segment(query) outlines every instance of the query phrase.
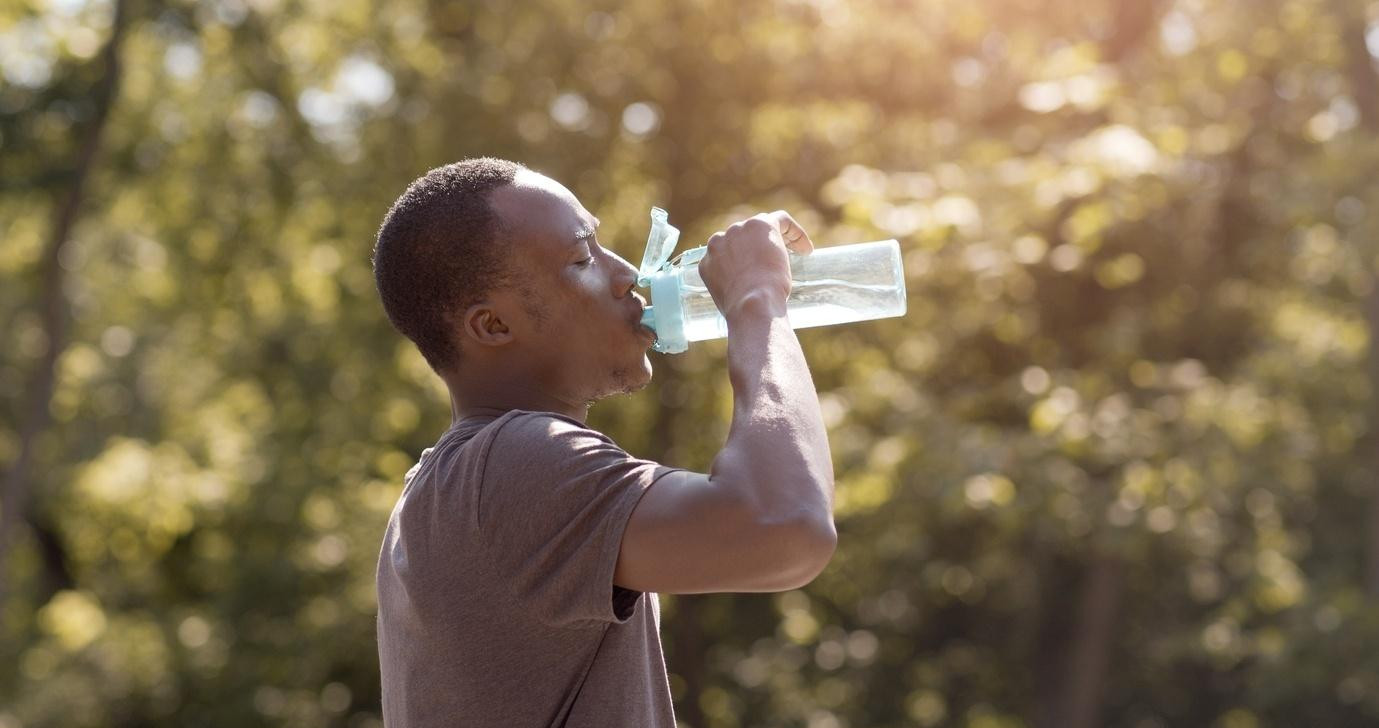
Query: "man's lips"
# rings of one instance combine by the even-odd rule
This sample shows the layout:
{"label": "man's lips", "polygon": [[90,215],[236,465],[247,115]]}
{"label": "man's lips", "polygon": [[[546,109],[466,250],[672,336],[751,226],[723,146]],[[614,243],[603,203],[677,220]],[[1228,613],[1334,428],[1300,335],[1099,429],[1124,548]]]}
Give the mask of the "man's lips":
{"label": "man's lips", "polygon": [[632,324],[635,330],[644,338],[645,338],[653,344],[657,337],[654,331],[641,323],[642,317],[640,308],[632,320]]}

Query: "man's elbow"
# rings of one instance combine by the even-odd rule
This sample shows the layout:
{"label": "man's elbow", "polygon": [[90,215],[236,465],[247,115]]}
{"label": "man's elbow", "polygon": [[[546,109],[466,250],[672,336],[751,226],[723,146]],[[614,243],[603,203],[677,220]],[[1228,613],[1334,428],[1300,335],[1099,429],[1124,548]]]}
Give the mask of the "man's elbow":
{"label": "man's elbow", "polygon": [[810,583],[821,574],[830,562],[836,550],[838,539],[836,528],[831,518],[822,523],[816,522],[799,525],[792,540],[793,550],[792,567],[782,590],[787,590],[800,588]]}

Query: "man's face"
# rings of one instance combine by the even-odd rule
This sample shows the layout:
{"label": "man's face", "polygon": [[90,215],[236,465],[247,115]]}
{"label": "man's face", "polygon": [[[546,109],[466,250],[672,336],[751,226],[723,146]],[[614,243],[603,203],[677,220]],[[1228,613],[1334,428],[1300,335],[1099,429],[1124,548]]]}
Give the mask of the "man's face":
{"label": "man's face", "polygon": [[636,268],[599,244],[595,231],[599,223],[562,184],[542,175],[523,169],[510,185],[494,191],[489,201],[505,225],[512,245],[510,263],[516,279],[514,293],[522,299],[521,321],[514,324],[514,353],[540,377],[539,386],[553,388],[556,395],[583,403],[643,388],[650,381],[652,370],[646,351],[654,341],[654,335],[639,323],[644,301],[633,290],[637,276]]}

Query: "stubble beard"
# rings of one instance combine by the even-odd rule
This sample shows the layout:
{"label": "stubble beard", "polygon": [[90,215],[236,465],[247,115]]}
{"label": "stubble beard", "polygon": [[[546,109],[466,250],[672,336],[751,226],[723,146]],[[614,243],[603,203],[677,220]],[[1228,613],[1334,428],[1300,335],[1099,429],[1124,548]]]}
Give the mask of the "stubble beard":
{"label": "stubble beard", "polygon": [[610,374],[610,385],[606,392],[590,400],[591,405],[596,400],[614,396],[634,393],[643,389],[649,384],[651,377],[642,374],[641,368],[617,367]]}

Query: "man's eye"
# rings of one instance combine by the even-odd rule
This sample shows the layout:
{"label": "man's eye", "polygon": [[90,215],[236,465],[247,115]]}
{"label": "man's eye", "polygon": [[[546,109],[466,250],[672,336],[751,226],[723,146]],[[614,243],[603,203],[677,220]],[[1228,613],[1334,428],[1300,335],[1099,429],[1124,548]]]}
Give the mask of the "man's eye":
{"label": "man's eye", "polygon": [[576,265],[583,267],[587,266],[593,262],[593,258],[591,257],[577,262],[576,261]]}

